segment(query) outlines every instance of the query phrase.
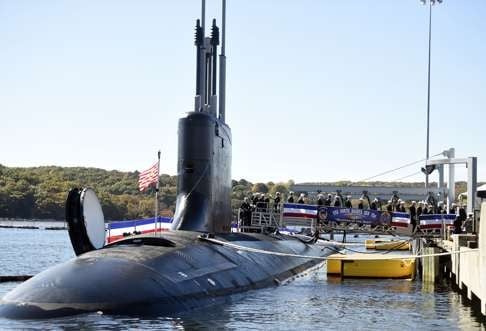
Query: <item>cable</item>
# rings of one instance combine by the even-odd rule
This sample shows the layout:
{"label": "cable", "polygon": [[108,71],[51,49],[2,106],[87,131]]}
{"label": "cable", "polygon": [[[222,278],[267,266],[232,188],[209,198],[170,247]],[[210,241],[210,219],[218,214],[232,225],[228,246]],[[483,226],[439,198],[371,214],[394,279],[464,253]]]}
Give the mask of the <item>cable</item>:
{"label": "cable", "polygon": [[199,184],[206,173],[209,167],[209,162],[207,162],[205,167],[203,171],[195,183],[192,187],[188,194],[186,195],[186,199],[189,198],[195,189]]}
{"label": "cable", "polygon": [[[364,179],[358,182],[363,182],[368,181],[371,179],[385,175],[410,166],[426,161],[428,159],[422,159],[420,160],[406,164],[397,168],[386,171],[370,177]],[[429,157],[430,158],[444,154],[442,152],[437,154],[436,154]]]}
{"label": "cable", "polygon": [[[329,257],[317,256],[313,256],[296,254],[270,251],[248,247],[239,245],[209,237],[206,235],[200,235],[198,238],[201,240],[209,242],[215,244],[232,248],[237,250],[263,254],[280,256],[293,257],[307,259],[314,259],[326,261]],[[466,251],[453,251],[449,252],[428,254],[420,255],[399,255],[388,257],[382,255],[374,257],[368,257],[362,256],[359,258],[363,260],[390,259],[409,259],[429,257],[444,256],[457,254],[461,254],[475,252],[479,252],[479,248]],[[335,249],[331,249],[331,247],[324,247],[332,251],[335,251]],[[353,257],[350,254],[349,257]]]}
{"label": "cable", "polygon": [[421,173],[421,171],[418,171],[400,178],[393,180],[395,182],[401,181],[402,180],[416,175]]}

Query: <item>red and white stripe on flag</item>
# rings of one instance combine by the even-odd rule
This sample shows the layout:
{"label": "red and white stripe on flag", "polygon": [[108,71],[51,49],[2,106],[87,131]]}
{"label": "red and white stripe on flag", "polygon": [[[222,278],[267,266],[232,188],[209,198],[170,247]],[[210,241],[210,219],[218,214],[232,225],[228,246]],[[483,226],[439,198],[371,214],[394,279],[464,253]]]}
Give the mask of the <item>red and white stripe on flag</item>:
{"label": "red and white stripe on flag", "polygon": [[392,214],[391,225],[397,227],[402,227],[407,228],[408,226],[411,222],[410,215],[406,213],[400,212],[395,212],[393,213]]}
{"label": "red and white stripe on flag", "polygon": [[139,174],[139,181],[138,179],[139,190],[143,192],[144,191],[152,185],[157,183],[159,176],[159,166],[158,162],[152,166],[148,169],[144,171]]}

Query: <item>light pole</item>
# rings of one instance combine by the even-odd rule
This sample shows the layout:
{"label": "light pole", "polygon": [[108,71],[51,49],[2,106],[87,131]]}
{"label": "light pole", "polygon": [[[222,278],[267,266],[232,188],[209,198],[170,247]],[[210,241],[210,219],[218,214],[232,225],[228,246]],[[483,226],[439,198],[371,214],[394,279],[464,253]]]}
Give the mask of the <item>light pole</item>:
{"label": "light pole", "polygon": [[[429,20],[428,43],[428,65],[427,88],[427,118],[426,141],[426,164],[429,158],[429,150],[430,128],[430,83],[431,61],[431,34],[432,12],[432,6],[436,4],[436,3],[440,4],[444,0],[421,0],[422,5],[429,5]],[[425,182],[425,189],[427,194],[429,187],[429,171],[426,165],[425,168],[426,172],[425,173],[426,177]]]}

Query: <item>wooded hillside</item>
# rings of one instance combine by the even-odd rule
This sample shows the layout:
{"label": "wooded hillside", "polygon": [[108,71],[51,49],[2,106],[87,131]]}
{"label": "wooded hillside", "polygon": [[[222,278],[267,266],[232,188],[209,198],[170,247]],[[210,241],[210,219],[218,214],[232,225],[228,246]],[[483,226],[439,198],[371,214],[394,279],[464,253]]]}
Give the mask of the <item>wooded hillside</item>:
{"label": "wooded hillside", "polygon": [[[64,206],[68,190],[74,187],[90,187],[94,189],[101,202],[106,220],[132,219],[153,216],[154,204],[154,193],[153,189],[143,193],[138,191],[137,183],[139,172],[133,172],[109,171],[95,168],[50,166],[22,168],[18,167],[7,167],[0,165],[0,217],[50,219],[64,220]],[[285,195],[294,183],[292,180],[279,183],[252,183],[244,179],[237,181],[233,179],[232,204],[237,209],[245,196],[249,196],[254,192],[274,194],[278,191]],[[161,215],[172,216],[175,209],[176,193],[176,177],[164,174],[160,176],[160,204],[159,208]],[[457,183],[458,192],[465,192],[465,183]],[[400,185],[411,185],[408,183],[396,183]],[[371,186],[375,183],[366,183]]]}

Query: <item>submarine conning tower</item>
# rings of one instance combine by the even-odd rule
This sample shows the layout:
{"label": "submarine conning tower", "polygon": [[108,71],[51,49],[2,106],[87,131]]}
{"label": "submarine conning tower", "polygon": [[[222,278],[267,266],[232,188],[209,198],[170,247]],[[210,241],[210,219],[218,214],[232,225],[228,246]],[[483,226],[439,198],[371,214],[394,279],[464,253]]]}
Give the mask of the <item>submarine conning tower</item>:
{"label": "submarine conning tower", "polygon": [[[195,35],[195,43],[197,51],[196,93],[194,110],[179,120],[178,133],[178,177],[176,210],[172,227],[175,230],[185,230],[215,233],[230,232],[232,215],[231,210],[231,129],[225,122],[225,9],[225,0],[222,7],[222,35],[221,54],[217,56],[217,50],[219,43],[219,30],[213,18],[210,37],[205,37],[205,1],[202,0],[202,7],[201,20],[197,19]],[[217,83],[218,73],[218,56],[219,58],[219,112],[218,109]]]}

